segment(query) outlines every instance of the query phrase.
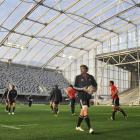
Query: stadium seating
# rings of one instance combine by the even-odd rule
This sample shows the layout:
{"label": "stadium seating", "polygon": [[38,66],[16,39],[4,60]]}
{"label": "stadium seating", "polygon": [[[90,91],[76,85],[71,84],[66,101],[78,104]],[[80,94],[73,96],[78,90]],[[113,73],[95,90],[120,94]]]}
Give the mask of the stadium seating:
{"label": "stadium seating", "polygon": [[9,82],[15,84],[17,88],[19,94],[23,95],[24,94],[32,94],[36,95],[45,94],[47,95],[51,89],[55,84],[59,85],[59,88],[63,90],[68,84],[67,80],[65,79],[62,73],[54,70],[46,69],[42,69],[31,67],[27,67],[19,65],[12,65],[8,66],[6,63],[2,63],[1,61],[0,66],[0,89],[3,90]]}
{"label": "stadium seating", "polygon": [[128,105],[133,101],[137,100],[139,96],[138,86],[137,88],[132,89],[120,95],[120,103],[124,105]]}

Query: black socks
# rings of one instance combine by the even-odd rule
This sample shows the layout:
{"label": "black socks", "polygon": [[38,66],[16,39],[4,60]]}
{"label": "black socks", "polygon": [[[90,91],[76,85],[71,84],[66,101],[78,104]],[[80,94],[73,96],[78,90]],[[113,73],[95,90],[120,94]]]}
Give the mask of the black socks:
{"label": "black socks", "polygon": [[86,122],[89,129],[91,128],[90,121],[89,117],[87,116],[84,117],[84,118]]}
{"label": "black socks", "polygon": [[81,127],[80,126],[83,120],[83,117],[81,116],[79,116],[78,120],[77,127]]}
{"label": "black socks", "polygon": [[127,116],[127,115],[124,111],[123,109],[118,110],[125,116]]}
{"label": "black socks", "polygon": [[15,107],[13,107],[13,113],[15,111]]}
{"label": "black socks", "polygon": [[81,127],[80,126],[84,118],[85,120],[85,121],[89,129],[91,128],[90,121],[89,117],[87,116],[84,117],[80,116],[79,115],[77,127]]}
{"label": "black socks", "polygon": [[113,111],[112,114],[112,119],[115,120],[115,115],[116,111]]}

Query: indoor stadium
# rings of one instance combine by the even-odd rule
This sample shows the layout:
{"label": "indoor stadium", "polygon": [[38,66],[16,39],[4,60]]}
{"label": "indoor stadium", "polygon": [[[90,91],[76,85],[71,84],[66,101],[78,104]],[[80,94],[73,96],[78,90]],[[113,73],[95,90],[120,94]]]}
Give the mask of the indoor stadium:
{"label": "indoor stadium", "polygon": [[140,140],[140,0],[0,0],[0,140]]}

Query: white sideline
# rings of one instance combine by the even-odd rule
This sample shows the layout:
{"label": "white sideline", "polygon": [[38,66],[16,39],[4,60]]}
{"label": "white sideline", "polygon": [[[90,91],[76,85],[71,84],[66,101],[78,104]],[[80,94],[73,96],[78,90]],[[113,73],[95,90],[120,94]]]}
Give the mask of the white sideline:
{"label": "white sideline", "polygon": [[17,125],[22,127],[23,126],[35,126],[40,124],[21,124],[23,125]]}
{"label": "white sideline", "polygon": [[17,125],[18,127],[10,125],[7,125],[1,124],[0,127],[5,128],[13,129],[17,130],[22,129],[19,127],[25,127],[28,126],[26,127],[31,126],[35,126],[40,124],[27,124]]}
{"label": "white sideline", "polygon": [[18,130],[21,129],[21,128],[13,126],[7,125],[0,125],[1,127],[6,128],[14,129]]}

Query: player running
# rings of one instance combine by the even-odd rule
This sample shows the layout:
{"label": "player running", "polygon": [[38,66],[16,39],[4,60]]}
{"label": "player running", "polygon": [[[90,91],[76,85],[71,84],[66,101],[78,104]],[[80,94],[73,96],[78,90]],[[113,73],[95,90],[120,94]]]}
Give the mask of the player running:
{"label": "player running", "polygon": [[123,115],[125,119],[127,119],[127,115],[122,108],[120,108],[119,100],[118,91],[117,87],[114,85],[114,81],[109,81],[109,83],[111,94],[112,102],[113,106],[113,110],[112,113],[111,120],[115,120],[115,113],[118,111],[120,111]]}
{"label": "player running", "polygon": [[73,117],[75,114],[75,106],[76,92],[77,92],[73,87],[72,85],[68,85],[70,86],[66,88],[65,91],[67,95],[70,100],[71,109],[72,115]]}
{"label": "player running", "polygon": [[[9,92],[7,96],[9,107],[9,113],[7,114],[12,115],[10,114],[14,115],[16,105],[17,91],[18,90],[16,90],[14,85],[12,85],[12,88]],[[11,114],[11,110],[12,108],[12,112]]]}
{"label": "player running", "polygon": [[85,88],[85,87],[92,86],[95,88],[95,92],[97,89],[97,84],[93,76],[88,74],[87,71],[88,73],[88,67],[86,65],[82,65],[80,66],[81,74],[77,76],[76,75],[75,83],[75,87],[77,88],[81,88],[82,90],[80,91],[79,89],[78,93],[78,97],[80,101],[81,110],[80,113],[78,120],[77,127],[76,125],[76,130],[81,131],[85,131],[81,128],[81,124],[84,118],[85,122],[86,121],[89,131],[89,133],[94,133],[94,131],[92,127],[91,128],[90,120],[88,114],[89,103],[91,98],[91,95],[87,93],[86,89]]}
{"label": "player running", "polygon": [[54,112],[53,109],[53,105],[52,96],[53,92],[51,92],[55,89],[53,87],[50,93],[50,102],[49,103],[52,113]]}
{"label": "player running", "polygon": [[58,106],[61,101],[62,103],[62,95],[61,91],[58,87],[58,84],[57,86],[56,84],[54,89],[52,89],[50,96],[51,94],[50,99],[51,102],[52,100],[53,113],[54,111],[55,116],[58,116],[58,111],[59,113]]}
{"label": "player running", "polygon": [[8,101],[7,96],[9,92],[9,89],[7,87],[2,97],[2,100],[6,101],[5,102],[5,112],[8,112]]}

